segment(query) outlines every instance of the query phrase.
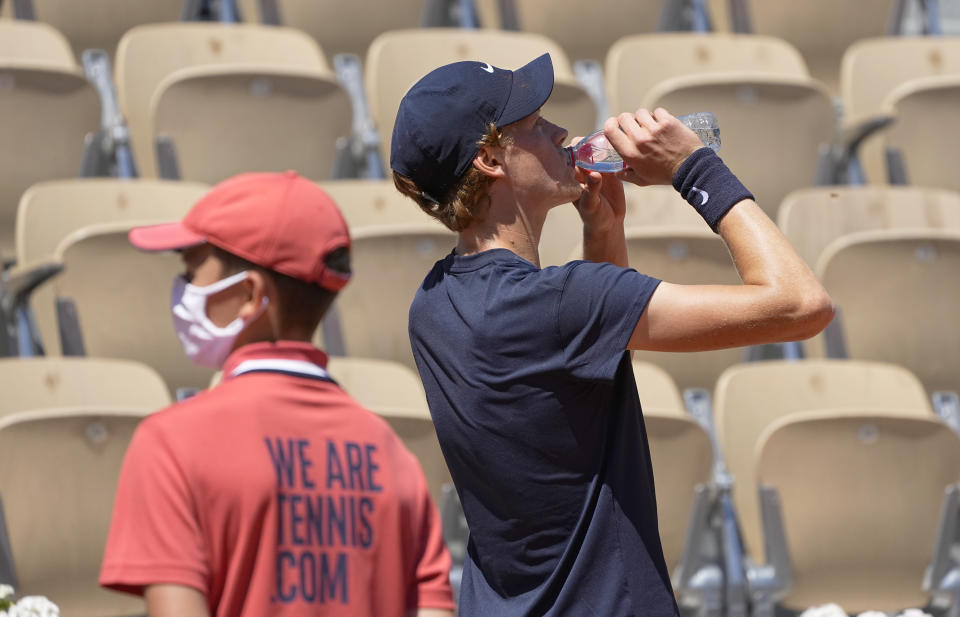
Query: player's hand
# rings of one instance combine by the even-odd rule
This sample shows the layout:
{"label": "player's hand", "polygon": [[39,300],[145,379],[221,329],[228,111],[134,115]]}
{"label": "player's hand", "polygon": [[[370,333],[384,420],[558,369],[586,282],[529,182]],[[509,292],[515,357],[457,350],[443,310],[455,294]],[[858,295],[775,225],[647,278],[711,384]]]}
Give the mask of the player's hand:
{"label": "player's hand", "polygon": [[579,199],[574,202],[587,232],[604,232],[614,229],[617,225],[622,226],[626,209],[624,193],[622,182],[612,174],[602,174],[577,167],[575,171],[575,176],[583,191]]}
{"label": "player's hand", "polygon": [[641,186],[654,185],[670,185],[676,171],[688,156],[704,145],[694,132],[663,108],[656,108],[652,113],[642,108],[633,113],[624,113],[608,119],[604,126],[604,133],[610,143],[623,157],[626,169],[615,174],[618,178]]}

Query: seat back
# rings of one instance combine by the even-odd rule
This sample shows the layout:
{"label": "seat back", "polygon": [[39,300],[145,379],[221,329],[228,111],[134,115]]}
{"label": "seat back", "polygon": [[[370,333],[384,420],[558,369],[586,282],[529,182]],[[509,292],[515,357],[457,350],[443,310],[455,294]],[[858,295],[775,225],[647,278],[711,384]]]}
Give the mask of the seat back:
{"label": "seat back", "polygon": [[415,370],[408,334],[408,310],[418,288],[435,263],[450,253],[456,242],[456,235],[434,224],[427,223],[402,226],[387,226],[354,230],[352,235],[351,262],[353,274],[351,282],[338,296],[336,303],[348,355],[400,362]]}
{"label": "seat back", "polygon": [[0,359],[0,382],[5,384],[0,402],[0,417],[18,411],[88,405],[104,405],[158,410],[170,404],[170,394],[162,378],[148,366],[128,361],[91,358],[4,358]]}
{"label": "seat back", "polygon": [[906,167],[909,183],[918,185],[960,190],[960,179],[952,162],[954,146],[960,139],[960,73],[956,74],[924,78],[910,81],[896,88],[887,98],[884,105],[895,113],[897,121],[885,135],[885,146],[896,148],[902,153]]}
{"label": "seat back", "polygon": [[[960,74],[960,39],[953,37],[886,37],[860,41],[851,46],[844,55],[842,65],[842,97],[846,116],[851,123],[889,111],[884,108],[884,102],[890,93],[906,82],[923,77],[941,75]],[[876,184],[882,184],[887,182],[883,150],[883,136],[877,135],[865,141],[860,148],[860,158],[869,181]]]}
{"label": "seat back", "polygon": [[80,172],[85,134],[98,130],[100,122],[100,105],[96,92],[77,65],[64,37],[45,24],[15,20],[0,21],[0,141],[5,146],[0,153],[0,258],[12,258],[14,251],[14,221],[18,202],[23,192],[34,183],[49,179],[74,177]]}
{"label": "seat back", "polygon": [[331,376],[364,407],[376,413],[385,419],[419,461],[427,480],[431,495],[435,501],[439,500],[444,485],[452,482],[442,454],[420,380],[415,371],[398,363],[367,358],[341,357],[331,357],[328,366]]}
{"label": "seat back", "polygon": [[957,321],[955,308],[960,299],[960,232],[953,230],[907,231],[883,230],[854,233],[840,238],[826,248],[817,263],[816,272],[842,313],[844,335],[850,357],[898,363],[913,371],[928,390],[960,390],[960,325]]}
{"label": "seat back", "polygon": [[146,608],[141,598],[100,589],[97,581],[112,510],[117,482],[124,454],[135,428],[148,409],[96,406],[22,412],[0,418],[0,488],[19,581],[18,592],[22,595],[45,595],[60,607],[62,613],[81,617],[145,614]]}
{"label": "seat back", "polygon": [[253,63],[273,67],[312,68],[329,73],[329,66],[318,44],[306,34],[295,29],[244,24],[224,24],[192,22],[148,25],[135,27],[125,34],[118,45],[115,70],[119,104],[129,124],[131,140],[141,174],[145,177],[156,177],[156,167],[150,110],[154,96],[162,82],[176,71],[186,68],[212,65],[227,67]]}
{"label": "seat back", "polygon": [[552,95],[543,108],[544,117],[567,129],[571,136],[590,134],[596,123],[596,112],[593,102],[574,77],[567,57],[555,42],[536,34],[490,30],[470,30],[447,28],[390,31],[376,38],[369,50],[366,65],[366,84],[372,115],[379,128],[384,161],[388,161],[394,121],[402,98],[412,85],[435,68],[449,63],[466,60],[476,60],[507,69],[516,69],[544,53],[550,53],[554,67],[555,83]]}
{"label": "seat back", "polygon": [[[203,388],[210,382],[212,370],[196,367],[185,357],[174,330],[170,313],[170,291],[174,278],[184,270],[180,259],[175,253],[145,253],[134,249],[127,239],[128,231],[139,223],[114,222],[88,226],[73,233],[58,246],[56,255],[65,264],[65,271],[52,282],[57,298],[71,298],[75,302],[87,355],[94,357],[119,358],[139,361],[152,367],[162,376],[173,394],[180,387]],[[148,224],[162,221],[143,221],[138,224]]]}
{"label": "seat back", "polygon": [[840,70],[843,54],[856,41],[870,37],[884,36],[895,5],[895,0],[871,0],[852,3],[837,3],[830,0],[817,0],[794,3],[780,3],[761,0],[749,0],[748,7],[754,32],[782,39],[798,49],[814,77],[824,83],[834,93],[839,92]]}
{"label": "seat back", "polygon": [[[726,247],[721,239],[704,224],[701,228],[687,226],[665,227],[631,227],[626,232],[628,263],[642,273],[676,284],[706,284],[739,285],[741,281]],[[673,378],[681,389],[695,387],[712,388],[717,378],[725,368],[740,361],[744,349],[727,349],[706,352],[680,353],[637,351],[633,354],[636,360],[652,363],[665,369]]]}
{"label": "seat back", "polygon": [[[419,27],[428,3],[424,0],[394,0],[388,5],[372,5],[363,2],[347,3],[336,0],[276,0],[277,8],[283,25],[296,28],[307,33],[321,44],[330,56],[340,53],[353,53],[363,58],[375,37],[387,31]],[[240,0],[246,20],[262,19],[259,0]]]}
{"label": "seat back", "polygon": [[[351,230],[367,227],[428,223],[433,220],[411,199],[401,194],[395,187],[392,180],[346,179],[318,183],[329,194],[337,204]],[[437,226],[442,228],[438,221]]]}
{"label": "seat back", "polygon": [[687,416],[679,389],[673,379],[667,371],[657,365],[639,360],[634,360],[632,364],[638,392],[645,413],[654,412],[661,415],[683,417]]}
{"label": "seat back", "polygon": [[[678,76],[739,72],[761,75],[809,77],[804,61],[797,50],[782,40],[765,36],[731,34],[658,33],[629,36],[617,40],[608,53],[605,66],[607,89],[611,110],[615,112],[634,111],[648,100],[650,91],[659,83]],[[703,111],[713,111],[711,104]]]}
{"label": "seat back", "polygon": [[790,243],[811,267],[815,266],[820,255],[831,242],[846,234],[877,229],[960,229],[960,193],[944,190],[910,186],[836,186],[804,189],[793,192],[785,198],[778,213],[778,224]]}
{"label": "seat back", "polygon": [[250,63],[231,67],[207,66],[185,68],[174,72],[157,87],[151,105],[152,136],[168,136],[175,146],[180,176],[187,180],[215,183],[241,172],[296,170],[308,178],[323,179],[332,178],[338,138],[350,135],[352,115],[349,97],[329,70],[312,67],[277,67],[266,64]]}
{"label": "seat back", "polygon": [[721,156],[755,196],[758,204],[774,219],[780,203],[790,191],[811,186],[815,180],[821,146],[832,142],[835,132],[835,109],[829,93],[820,85],[806,78],[766,76],[743,74],[717,74],[673,78],[662,82],[653,88],[643,104],[650,109],[661,105],[677,115],[701,111],[706,100],[709,108],[718,118],[722,143]]}
{"label": "seat back", "polygon": [[[207,190],[206,184],[149,180],[122,180],[103,178],[78,179],[43,182],[32,186],[24,193],[18,208],[16,230],[17,260],[23,264],[29,264],[54,257],[57,247],[71,232],[90,225],[116,221],[179,220]],[[54,307],[54,286],[49,284],[38,288],[31,296],[31,305],[47,354],[58,355],[61,351]]]}
{"label": "seat back", "polygon": [[960,439],[947,425],[936,418],[872,413],[869,408],[850,411],[826,411],[787,417],[767,429],[756,449],[758,482],[778,489],[794,577],[793,591],[782,602],[789,608],[799,610],[833,601],[853,613],[869,610],[896,612],[908,607],[926,606],[930,599],[922,588],[923,575],[932,555],[942,502],[946,488],[960,480]]}
{"label": "seat back", "polygon": [[718,380],[714,398],[714,409],[716,430],[726,463],[735,480],[734,497],[744,538],[748,552],[761,560],[764,556],[754,464],[754,452],[763,432],[780,420],[799,412],[822,409],[890,409],[902,414],[906,409],[921,417],[933,417],[930,401],[917,377],[904,368],[890,364],[849,360],[809,360],[800,362],[772,361],[742,364],[727,369]]}
{"label": "seat back", "polygon": [[180,19],[184,0],[152,0],[148,2],[130,2],[122,0],[95,0],[79,3],[54,0],[31,0],[37,20],[52,25],[65,34],[77,56],[87,49],[101,49],[113,56],[119,41],[124,33],[137,25],[161,22],[174,22]]}

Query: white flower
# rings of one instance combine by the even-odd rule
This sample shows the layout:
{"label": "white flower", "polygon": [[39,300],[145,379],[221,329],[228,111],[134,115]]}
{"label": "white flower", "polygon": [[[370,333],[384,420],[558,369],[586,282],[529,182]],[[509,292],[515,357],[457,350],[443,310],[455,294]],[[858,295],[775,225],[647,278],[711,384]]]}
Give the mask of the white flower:
{"label": "white flower", "polygon": [[800,617],[848,617],[844,610],[836,604],[833,603],[809,608],[802,613]]}
{"label": "white flower", "polygon": [[0,584],[0,600],[12,597],[15,592],[13,587],[9,585],[4,584]]}
{"label": "white flower", "polygon": [[45,597],[41,596],[28,596],[23,598],[15,605],[9,609],[8,617],[59,617],[59,610],[57,606]]}
{"label": "white flower", "polygon": [[888,614],[880,611],[867,611],[860,614],[856,617],[889,617]]}

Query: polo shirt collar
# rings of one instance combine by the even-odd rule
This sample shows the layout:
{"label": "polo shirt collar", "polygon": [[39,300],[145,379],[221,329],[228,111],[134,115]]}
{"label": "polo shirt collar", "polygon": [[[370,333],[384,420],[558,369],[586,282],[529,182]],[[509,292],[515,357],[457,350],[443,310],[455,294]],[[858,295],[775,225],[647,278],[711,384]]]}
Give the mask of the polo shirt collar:
{"label": "polo shirt collar", "polygon": [[324,375],[329,356],[309,342],[293,341],[277,341],[275,342],[264,342],[248,344],[234,351],[227,359],[223,367],[223,380],[230,379],[241,365],[245,363],[252,363],[259,364],[263,361],[278,361],[283,364],[296,363],[302,363],[317,366]]}

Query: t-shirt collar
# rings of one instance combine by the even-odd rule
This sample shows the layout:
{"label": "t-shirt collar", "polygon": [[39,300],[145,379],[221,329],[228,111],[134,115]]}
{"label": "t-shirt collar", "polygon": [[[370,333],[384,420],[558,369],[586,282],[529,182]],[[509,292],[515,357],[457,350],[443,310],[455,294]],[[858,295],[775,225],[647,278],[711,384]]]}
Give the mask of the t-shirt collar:
{"label": "t-shirt collar", "polygon": [[494,248],[464,256],[456,253],[454,249],[447,258],[449,261],[449,270],[452,272],[467,272],[475,270],[496,262],[518,262],[536,268],[537,266],[508,249],[504,248]]}
{"label": "t-shirt collar", "polygon": [[315,347],[312,343],[299,341],[284,341],[251,343],[235,350],[227,359],[223,367],[223,380],[231,378],[236,370],[242,363],[253,360],[276,360],[302,362],[316,365],[325,371],[328,360],[327,354]]}

